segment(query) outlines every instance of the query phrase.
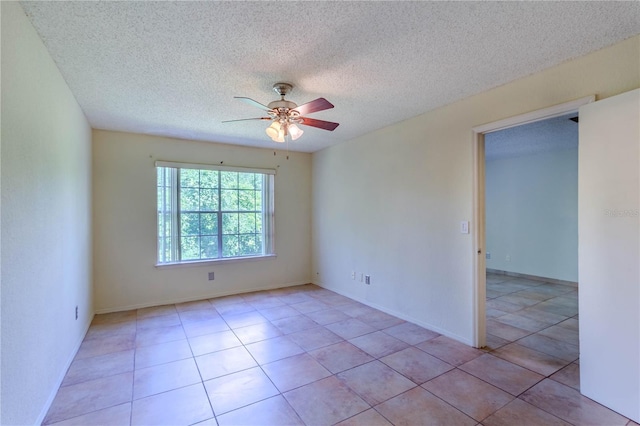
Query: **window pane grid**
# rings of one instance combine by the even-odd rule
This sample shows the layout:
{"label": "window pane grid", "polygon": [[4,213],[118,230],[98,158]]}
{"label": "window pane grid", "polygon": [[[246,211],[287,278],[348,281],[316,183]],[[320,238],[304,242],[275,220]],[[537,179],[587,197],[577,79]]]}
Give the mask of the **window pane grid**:
{"label": "window pane grid", "polygon": [[[268,235],[263,227],[263,219],[268,212],[263,211],[265,193],[269,195],[269,189],[265,187],[265,175],[258,173],[250,173],[233,171],[186,169],[158,167],[158,263],[173,263],[183,261],[250,256],[267,254],[265,240]],[[171,210],[172,202],[169,198],[176,193],[175,211]],[[173,180],[169,175],[172,170],[177,175]]]}

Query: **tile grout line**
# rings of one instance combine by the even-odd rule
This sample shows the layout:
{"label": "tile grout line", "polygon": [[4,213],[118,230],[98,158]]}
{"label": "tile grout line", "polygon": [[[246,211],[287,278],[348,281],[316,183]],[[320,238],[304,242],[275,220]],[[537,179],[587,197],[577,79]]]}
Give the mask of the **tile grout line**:
{"label": "tile grout line", "polygon": [[[238,409],[246,407],[256,403],[258,403],[273,397],[276,396],[281,396],[287,403],[290,407],[290,405],[280,390],[275,384],[271,378],[264,370],[261,365],[255,357],[246,347],[244,343],[238,336],[235,332],[233,328],[223,319],[234,335],[240,342],[245,351],[249,354],[261,371],[274,387],[278,391],[278,395],[276,395],[259,400],[243,406],[242,407],[238,407],[223,414],[230,413]],[[246,369],[240,371],[246,371]],[[254,366],[250,368],[255,368]],[[234,374],[233,372],[229,374]],[[216,420],[217,422],[217,415]]]}
{"label": "tile grout line", "polygon": [[[217,424],[217,419],[210,399],[207,390],[206,386],[204,384],[204,380],[198,364],[189,339],[188,338],[184,325],[183,318],[178,311],[178,317],[179,317],[182,330],[185,336],[186,341],[192,356],[191,357],[200,378],[200,383],[204,390],[213,418]],[[212,304],[211,307],[217,314],[217,309],[216,311]],[[177,312],[177,306],[173,305],[175,306]],[[206,419],[200,421],[206,421]],[[191,384],[187,386],[192,386]]]}
{"label": "tile grout line", "polygon": [[136,326],[134,336],[134,353],[132,378],[131,389],[131,399],[130,406],[129,421],[129,425],[131,426],[133,422],[133,415],[134,411],[133,409],[134,405],[134,401],[133,396],[135,383],[136,373],[136,356],[138,349],[137,343],[138,325],[137,310],[136,312]]}

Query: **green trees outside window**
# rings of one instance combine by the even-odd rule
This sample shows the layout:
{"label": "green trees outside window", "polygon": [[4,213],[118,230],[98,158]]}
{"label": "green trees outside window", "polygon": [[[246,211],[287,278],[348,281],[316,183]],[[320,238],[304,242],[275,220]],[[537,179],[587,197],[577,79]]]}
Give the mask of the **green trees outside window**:
{"label": "green trees outside window", "polygon": [[213,259],[267,255],[272,253],[271,226],[273,218],[272,198],[273,174],[219,169],[209,166],[205,169],[194,168],[190,164],[189,167],[157,167],[158,225],[158,264],[175,263]]}

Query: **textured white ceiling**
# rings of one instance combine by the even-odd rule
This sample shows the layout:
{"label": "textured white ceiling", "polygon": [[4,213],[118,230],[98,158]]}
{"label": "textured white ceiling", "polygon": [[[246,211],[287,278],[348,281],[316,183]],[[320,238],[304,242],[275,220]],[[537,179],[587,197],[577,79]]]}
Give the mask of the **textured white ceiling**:
{"label": "textured white ceiling", "polygon": [[304,126],[305,134],[289,149],[310,152],[351,139],[618,42],[640,32],[640,2],[272,2],[132,2],[21,2],[93,127],[280,149],[264,132],[267,123],[259,121],[222,124],[223,120],[262,116],[261,111],[232,98],[244,95],[265,104],[279,97],[270,89],[279,80],[296,86],[288,99],[300,104],[325,96],[336,108],[316,113],[311,117],[342,123],[333,133]]}
{"label": "textured white ceiling", "polygon": [[485,135],[485,157],[488,161],[529,155],[558,150],[574,149],[578,147],[578,124],[569,118],[578,116],[577,112],[510,128]]}

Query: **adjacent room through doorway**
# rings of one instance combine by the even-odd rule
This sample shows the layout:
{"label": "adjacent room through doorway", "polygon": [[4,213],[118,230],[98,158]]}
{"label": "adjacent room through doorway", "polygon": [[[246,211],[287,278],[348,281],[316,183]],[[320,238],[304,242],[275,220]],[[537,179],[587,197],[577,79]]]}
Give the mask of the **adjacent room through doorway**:
{"label": "adjacent room through doorway", "polygon": [[577,112],[567,114],[486,134],[485,139],[486,307],[486,344],[496,355],[579,390],[578,289],[578,135]]}

